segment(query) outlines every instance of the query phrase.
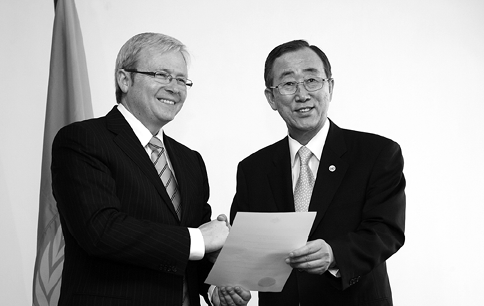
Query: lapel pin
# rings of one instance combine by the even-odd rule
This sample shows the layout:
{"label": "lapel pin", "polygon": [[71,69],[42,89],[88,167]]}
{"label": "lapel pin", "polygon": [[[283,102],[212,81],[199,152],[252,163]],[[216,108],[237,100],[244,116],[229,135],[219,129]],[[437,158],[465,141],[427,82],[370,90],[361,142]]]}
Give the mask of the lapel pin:
{"label": "lapel pin", "polygon": [[337,169],[336,168],[334,165],[330,165],[329,167],[329,171],[332,172],[333,172]]}

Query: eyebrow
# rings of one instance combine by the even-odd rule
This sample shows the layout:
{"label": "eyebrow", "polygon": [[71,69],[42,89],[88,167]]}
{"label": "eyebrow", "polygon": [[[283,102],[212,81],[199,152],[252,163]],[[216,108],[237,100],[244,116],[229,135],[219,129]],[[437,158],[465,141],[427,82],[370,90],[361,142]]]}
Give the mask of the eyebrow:
{"label": "eyebrow", "polygon": [[[284,71],[279,77],[281,79],[287,76],[293,75],[295,74],[294,71],[290,70],[286,70],[288,71]],[[304,71],[302,72],[307,72],[316,73],[321,72],[316,68],[307,68],[302,70]]]}
{"label": "eyebrow", "polygon": [[183,73],[178,74],[177,75],[173,69],[165,68],[162,68],[158,69],[154,69],[155,72],[165,72],[174,76],[175,77],[181,77],[188,78],[188,76]]}
{"label": "eyebrow", "polygon": [[308,69],[304,69],[303,72],[311,72],[315,73],[320,72],[317,68],[306,68]]}

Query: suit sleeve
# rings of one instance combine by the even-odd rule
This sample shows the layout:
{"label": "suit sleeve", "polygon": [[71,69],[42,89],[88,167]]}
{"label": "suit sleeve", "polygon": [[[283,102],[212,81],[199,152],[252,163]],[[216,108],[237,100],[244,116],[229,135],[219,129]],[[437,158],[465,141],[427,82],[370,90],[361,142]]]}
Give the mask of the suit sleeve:
{"label": "suit sleeve", "polygon": [[337,265],[341,273],[343,289],[348,288],[353,281],[368,273],[381,264],[399,249],[404,244],[405,214],[406,203],[404,190],[406,182],[403,173],[403,158],[399,144],[392,142],[382,149],[375,161],[370,174],[359,226],[355,230],[343,235],[327,239],[333,250]]}
{"label": "suit sleeve", "polygon": [[237,170],[236,179],[237,184],[236,188],[236,192],[231,206],[230,213],[230,223],[232,224],[238,211],[250,211],[248,205],[247,207],[248,201],[246,198],[247,193],[246,190],[247,189],[246,185],[245,176],[240,163],[239,163]]}
{"label": "suit sleeve", "polygon": [[[149,186],[138,185],[132,188],[120,188],[116,180],[133,181],[140,175],[134,168],[131,173],[122,172],[122,164],[127,162],[112,152],[107,140],[94,129],[80,125],[71,125],[60,130],[54,141],[52,153],[52,181],[53,191],[64,227],[80,247],[91,256],[103,258],[122,263],[131,264],[180,275],[184,273],[188,260],[190,244],[188,229],[175,224],[157,210],[153,203],[160,202],[156,194],[148,191]],[[136,216],[128,210],[135,210],[138,205],[146,205],[141,213]]]}

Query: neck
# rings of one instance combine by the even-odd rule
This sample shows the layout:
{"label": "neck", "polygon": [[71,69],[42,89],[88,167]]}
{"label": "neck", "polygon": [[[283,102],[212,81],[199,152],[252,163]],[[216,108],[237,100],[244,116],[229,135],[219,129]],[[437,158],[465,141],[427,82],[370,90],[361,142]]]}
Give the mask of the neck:
{"label": "neck", "polygon": [[297,141],[302,145],[307,145],[321,130],[325,124],[329,124],[327,118],[323,122],[323,123],[319,125],[312,129],[291,129],[288,125],[288,132],[291,137]]}
{"label": "neck", "polygon": [[321,129],[322,128],[320,128],[316,130],[302,131],[297,131],[289,130],[289,135],[294,139],[300,143],[302,145],[307,145],[313,138]]}

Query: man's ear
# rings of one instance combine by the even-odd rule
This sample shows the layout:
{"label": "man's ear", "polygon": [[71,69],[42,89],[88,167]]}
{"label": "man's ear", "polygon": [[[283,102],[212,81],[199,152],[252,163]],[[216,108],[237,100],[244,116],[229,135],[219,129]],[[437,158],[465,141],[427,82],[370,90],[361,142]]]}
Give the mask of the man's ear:
{"label": "man's ear", "polygon": [[122,91],[123,93],[127,93],[131,80],[130,74],[123,69],[119,69],[116,74],[116,80],[118,85]]}
{"label": "man's ear", "polygon": [[276,104],[274,100],[274,97],[273,90],[266,88],[264,91],[264,93],[269,104],[273,110],[277,110]]}
{"label": "man's ear", "polygon": [[334,86],[334,79],[331,79],[329,82],[329,86],[330,102],[332,99],[333,92]]}

